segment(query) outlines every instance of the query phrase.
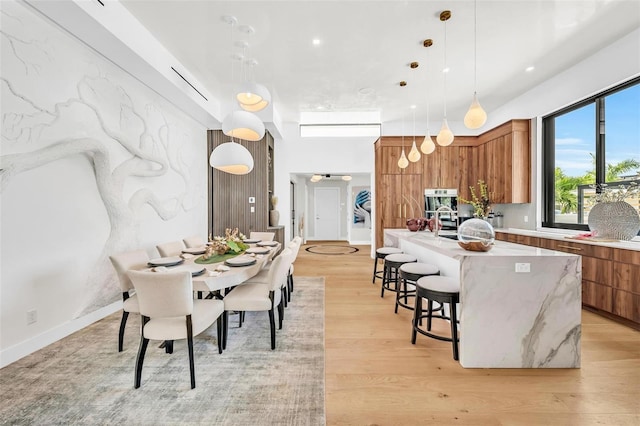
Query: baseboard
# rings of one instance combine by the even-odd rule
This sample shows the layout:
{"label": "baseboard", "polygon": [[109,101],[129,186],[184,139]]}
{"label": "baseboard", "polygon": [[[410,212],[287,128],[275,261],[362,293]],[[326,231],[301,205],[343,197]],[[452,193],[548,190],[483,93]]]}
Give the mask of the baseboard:
{"label": "baseboard", "polygon": [[[0,368],[4,367],[73,333],[117,311],[122,309],[122,301],[118,301],[97,310],[85,316],[70,321],[25,341],[0,351]],[[114,343],[118,337],[114,336]]]}
{"label": "baseboard", "polygon": [[349,244],[352,245],[371,245],[371,241],[370,240],[364,241],[360,241],[354,240],[356,241],[349,241]]}

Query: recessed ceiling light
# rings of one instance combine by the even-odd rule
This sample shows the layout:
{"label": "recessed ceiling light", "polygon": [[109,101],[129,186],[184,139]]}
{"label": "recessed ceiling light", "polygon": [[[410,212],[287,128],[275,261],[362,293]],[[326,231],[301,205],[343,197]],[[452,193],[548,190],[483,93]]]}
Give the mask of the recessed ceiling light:
{"label": "recessed ceiling light", "polygon": [[444,73],[448,73],[450,70],[450,68],[448,67],[445,68],[441,71]]}
{"label": "recessed ceiling light", "polygon": [[319,46],[321,43],[320,39],[313,39],[312,42],[314,46]]}
{"label": "recessed ceiling light", "polygon": [[525,69],[526,72],[530,72],[534,70],[535,68],[534,66],[530,66]]}

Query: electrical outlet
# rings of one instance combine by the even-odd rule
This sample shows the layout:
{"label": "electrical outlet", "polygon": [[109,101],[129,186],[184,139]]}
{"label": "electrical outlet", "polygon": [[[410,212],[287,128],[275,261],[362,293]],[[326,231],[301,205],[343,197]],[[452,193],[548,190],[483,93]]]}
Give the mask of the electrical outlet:
{"label": "electrical outlet", "polygon": [[27,311],[27,325],[33,324],[37,322],[37,310],[31,310]]}
{"label": "electrical outlet", "polygon": [[515,266],[515,272],[518,273],[529,273],[530,271],[530,263],[516,263]]}
{"label": "electrical outlet", "polygon": [[250,211],[251,213],[255,213],[255,207],[253,206],[251,206]]}
{"label": "electrical outlet", "polygon": [[526,224],[528,221],[528,216],[525,215],[523,219]]}

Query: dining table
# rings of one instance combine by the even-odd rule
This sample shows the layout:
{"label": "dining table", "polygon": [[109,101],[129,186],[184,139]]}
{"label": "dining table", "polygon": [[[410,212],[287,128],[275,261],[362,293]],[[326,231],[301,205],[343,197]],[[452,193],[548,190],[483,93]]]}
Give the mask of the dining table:
{"label": "dining table", "polygon": [[[266,254],[250,254],[243,252],[238,254],[238,256],[251,256],[257,261],[251,265],[243,266],[229,266],[223,261],[212,263],[196,263],[196,260],[202,257],[202,255],[194,255],[187,253],[180,255],[185,261],[179,265],[166,268],[166,270],[171,271],[186,269],[192,269],[194,265],[205,267],[204,273],[194,275],[192,279],[194,292],[203,293],[212,293],[221,298],[222,290],[227,290],[242,284],[259,273],[280,249],[280,243],[269,247],[262,247],[269,250]],[[252,243],[249,247],[256,247]]]}

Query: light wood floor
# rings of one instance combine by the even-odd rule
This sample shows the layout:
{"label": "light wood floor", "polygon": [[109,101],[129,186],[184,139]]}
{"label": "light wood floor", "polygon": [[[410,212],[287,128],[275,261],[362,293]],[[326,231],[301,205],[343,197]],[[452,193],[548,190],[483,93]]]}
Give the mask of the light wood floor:
{"label": "light wood floor", "polygon": [[310,242],[301,248],[295,267],[295,275],[324,276],[326,280],[325,302],[326,384],[327,425],[371,425],[436,424],[442,426],[453,425],[640,425],[640,333],[583,310],[582,333],[582,369],[465,369],[452,359],[451,344],[418,335],[417,345],[410,344],[410,311],[402,309],[397,315],[393,313],[394,299],[391,293],[380,299],[380,283],[371,284],[373,262],[369,246],[357,246],[361,251],[348,255],[319,255],[306,252],[305,247],[316,244],[330,244]]}

